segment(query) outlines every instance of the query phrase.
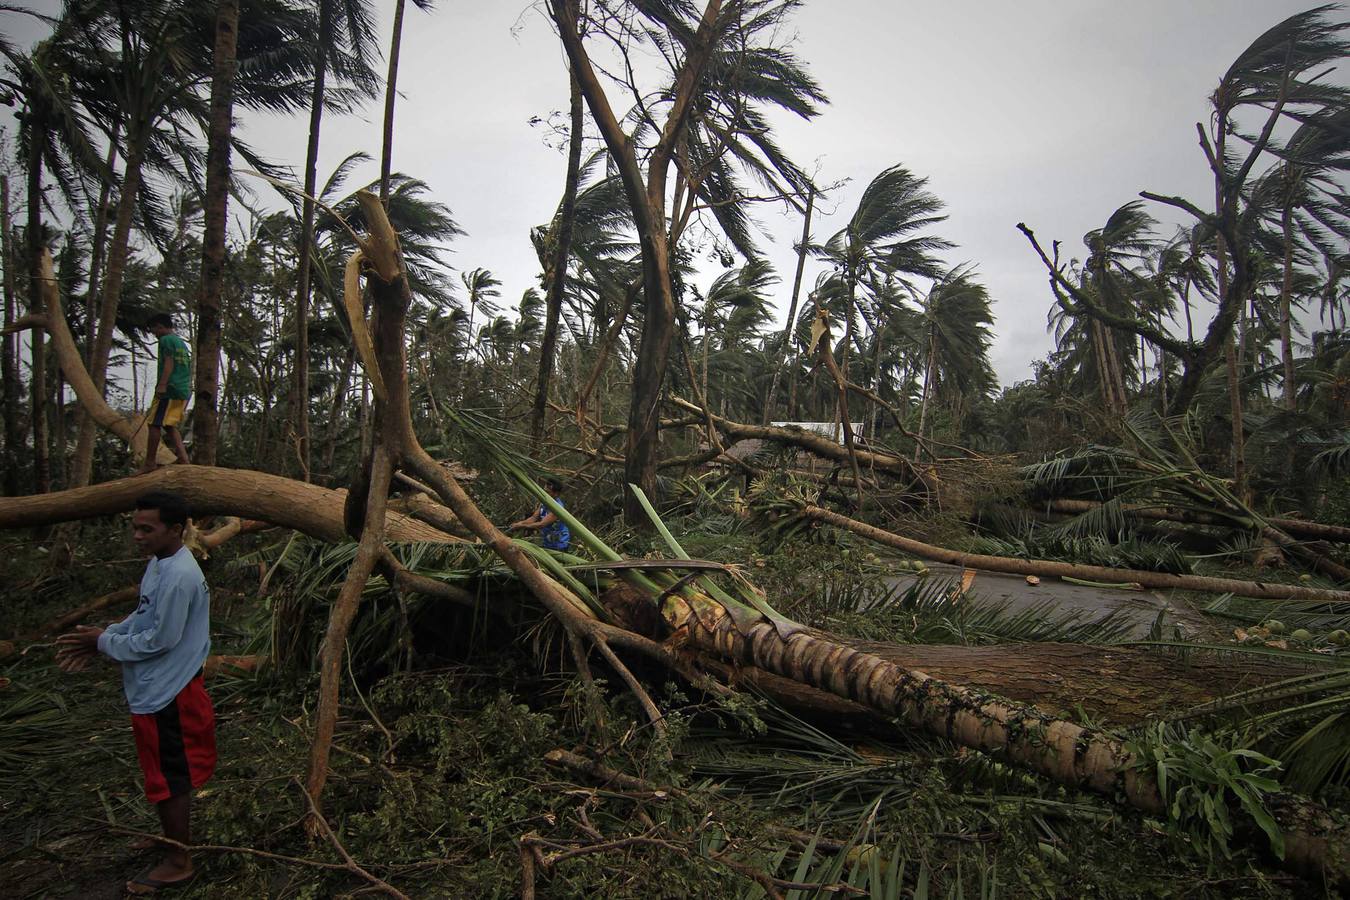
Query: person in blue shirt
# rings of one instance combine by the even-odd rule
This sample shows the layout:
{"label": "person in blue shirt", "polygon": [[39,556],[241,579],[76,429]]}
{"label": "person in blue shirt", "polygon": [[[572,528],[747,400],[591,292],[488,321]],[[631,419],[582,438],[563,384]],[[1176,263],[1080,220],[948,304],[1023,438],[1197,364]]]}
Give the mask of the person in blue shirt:
{"label": "person in blue shirt", "polygon": [[80,671],[101,654],[121,664],[124,693],[130,708],[133,732],[147,798],[156,805],[165,837],[177,843],[167,845],[164,859],[126,884],[131,894],[145,894],[183,884],[195,875],[189,852],[191,791],[207,783],[216,765],[215,722],[211,702],[204,689],[202,667],[209,653],[209,592],[199,565],[182,541],[188,518],[187,501],[176,493],[156,492],[140,497],[131,523],[136,547],[151,556],[140,585],[140,603],[130,616],[105,628],[83,626],[58,638],[57,664],[66,672]]}
{"label": "person in blue shirt", "polygon": [[[513,523],[509,527],[515,529],[540,530],[541,546],[547,549],[565,551],[570,547],[570,529],[552,510],[541,504],[532,516]],[[543,483],[551,498],[561,506],[565,507],[562,497],[563,486],[558,478],[549,478]]]}

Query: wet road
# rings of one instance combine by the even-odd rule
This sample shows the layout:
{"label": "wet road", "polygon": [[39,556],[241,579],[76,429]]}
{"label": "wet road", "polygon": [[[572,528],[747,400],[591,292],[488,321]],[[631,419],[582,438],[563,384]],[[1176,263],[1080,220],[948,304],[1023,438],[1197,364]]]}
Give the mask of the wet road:
{"label": "wet road", "polygon": [[[1165,613],[1164,627],[1177,624],[1188,637],[1212,633],[1216,627],[1181,599],[1172,599],[1167,592],[1096,588],[1068,583],[1052,577],[1043,578],[1038,585],[1027,584],[1024,576],[983,571],[978,571],[967,593],[977,601],[1008,603],[1010,612],[1024,611],[1049,603],[1062,613],[1079,613],[1084,621],[1098,620],[1113,612],[1131,623],[1130,638],[1144,638],[1161,613]],[[926,578],[959,583],[963,570],[959,567],[938,563],[926,563],[930,571]],[[897,572],[889,581],[894,584],[909,586],[917,576]]]}

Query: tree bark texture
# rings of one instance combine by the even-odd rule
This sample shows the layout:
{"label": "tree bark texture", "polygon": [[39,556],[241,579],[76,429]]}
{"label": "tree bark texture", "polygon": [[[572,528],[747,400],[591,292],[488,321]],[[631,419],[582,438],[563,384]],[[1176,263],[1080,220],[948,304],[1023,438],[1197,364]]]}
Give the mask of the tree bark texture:
{"label": "tree bark texture", "polygon": [[217,7],[210,120],[208,139],[201,280],[197,309],[196,369],[194,389],[194,453],[198,462],[204,465],[216,465],[220,410],[218,405],[221,338],[221,308],[229,194],[234,73],[240,7],[239,0],[220,0]]}
{"label": "tree bark texture", "polygon": [[[339,542],[349,539],[343,523],[347,492],[327,489],[288,478],[255,471],[191,465],[166,465],[148,475],[127,478],[41,495],[0,499],[0,529],[33,526],[104,516],[131,511],[137,498],[153,490],[168,490],[183,495],[195,516],[220,515],[245,517],[296,530],[320,540]],[[386,535],[390,541],[449,543],[463,540],[404,513],[388,512]]]}
{"label": "tree bark texture", "polygon": [[[673,596],[663,603],[663,618],[692,646],[740,666],[753,666],[840,697],[966,747],[989,753],[1066,785],[1120,799],[1145,813],[1161,814],[1166,806],[1155,782],[1113,734],[1050,716],[1037,708],[935,678],[923,671],[907,668],[824,635],[803,630],[784,636],[773,623],[762,621],[748,627],[737,624],[724,608],[710,602]],[[1271,811],[1285,835],[1285,866],[1335,884],[1350,880],[1350,828],[1314,803],[1289,795],[1278,795]]]}

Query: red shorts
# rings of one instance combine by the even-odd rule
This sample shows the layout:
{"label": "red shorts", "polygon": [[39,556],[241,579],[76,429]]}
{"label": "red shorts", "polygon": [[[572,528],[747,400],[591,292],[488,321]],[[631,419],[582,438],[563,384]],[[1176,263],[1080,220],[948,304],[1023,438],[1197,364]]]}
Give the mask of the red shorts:
{"label": "red shorts", "polygon": [[165,708],[154,714],[132,714],[132,724],[139,763],[143,773],[145,794],[149,801],[156,803],[185,793],[206,783],[214,772],[216,762],[215,723],[212,704],[204,689],[203,678],[199,673]]}

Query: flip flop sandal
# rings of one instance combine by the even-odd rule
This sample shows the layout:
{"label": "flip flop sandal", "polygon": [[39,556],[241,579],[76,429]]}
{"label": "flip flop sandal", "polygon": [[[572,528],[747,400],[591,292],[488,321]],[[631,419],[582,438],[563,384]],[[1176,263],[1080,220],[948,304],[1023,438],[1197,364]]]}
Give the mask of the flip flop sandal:
{"label": "flip flop sandal", "polygon": [[142,896],[186,887],[197,878],[197,870],[185,878],[173,881],[164,881],[150,877],[149,873],[152,869],[148,868],[126,883],[126,892],[134,896]]}

